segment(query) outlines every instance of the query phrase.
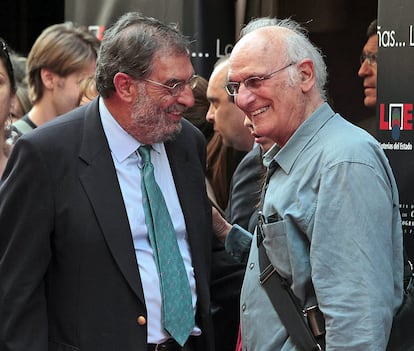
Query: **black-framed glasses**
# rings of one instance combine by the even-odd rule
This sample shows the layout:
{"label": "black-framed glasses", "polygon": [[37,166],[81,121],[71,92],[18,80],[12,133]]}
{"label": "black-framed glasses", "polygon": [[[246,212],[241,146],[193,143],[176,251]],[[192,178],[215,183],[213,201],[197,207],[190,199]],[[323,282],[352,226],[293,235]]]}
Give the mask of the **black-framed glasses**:
{"label": "black-framed glasses", "polygon": [[8,48],[6,42],[4,41],[0,38],[0,47],[5,56],[7,61],[10,62],[11,62],[11,60],[9,54]]}
{"label": "black-framed glasses", "polygon": [[191,89],[195,88],[197,84],[197,80],[198,76],[194,75],[186,81],[181,81],[177,82],[172,85],[166,85],[162,83],[149,79],[142,79],[145,81],[159,87],[162,87],[168,90],[169,94],[172,96],[176,96],[180,94],[184,90],[187,85],[189,85]]}
{"label": "black-framed glasses", "polygon": [[227,90],[228,95],[232,96],[236,96],[239,92],[240,85],[243,83],[246,88],[251,91],[257,90],[262,87],[264,81],[269,79],[273,77],[278,73],[295,64],[296,63],[290,63],[285,66],[281,68],[262,76],[255,76],[251,77],[239,82],[231,81],[227,82],[225,86],[226,92]]}
{"label": "black-framed glasses", "polygon": [[377,54],[375,53],[370,53],[366,54],[361,54],[360,58],[360,62],[361,66],[366,60],[370,66],[376,65],[377,63]]}
{"label": "black-framed glasses", "polygon": [[6,43],[2,40],[0,38],[1,48],[4,52],[8,53],[7,47]]}
{"label": "black-framed glasses", "polygon": [[6,43],[1,37],[0,39],[0,46],[1,52],[2,52],[5,59],[5,65],[7,70],[10,75],[11,80],[12,88],[15,89],[14,76],[14,71],[7,44]]}

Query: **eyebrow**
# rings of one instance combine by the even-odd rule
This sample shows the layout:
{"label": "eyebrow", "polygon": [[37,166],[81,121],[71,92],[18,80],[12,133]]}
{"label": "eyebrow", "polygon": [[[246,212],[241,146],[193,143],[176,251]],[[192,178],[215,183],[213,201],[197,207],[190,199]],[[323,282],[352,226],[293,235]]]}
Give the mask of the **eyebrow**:
{"label": "eyebrow", "polygon": [[171,78],[166,81],[164,82],[166,83],[162,83],[167,85],[169,84],[173,84],[183,82],[185,82],[192,78],[192,77],[196,75],[196,74],[194,71],[191,76],[187,79]]}
{"label": "eyebrow", "polygon": [[175,78],[171,78],[167,80],[167,82],[166,80],[164,84],[173,84],[185,81],[186,80]]}
{"label": "eyebrow", "polygon": [[255,73],[241,74],[243,78],[239,81],[233,80],[228,77],[226,82],[241,82],[246,80],[250,78],[254,78],[259,77],[259,78],[267,75],[269,73],[263,73],[253,72]]}
{"label": "eyebrow", "polygon": [[207,95],[207,99],[210,103],[214,103],[219,101],[219,98],[212,96],[214,97],[208,96]]}

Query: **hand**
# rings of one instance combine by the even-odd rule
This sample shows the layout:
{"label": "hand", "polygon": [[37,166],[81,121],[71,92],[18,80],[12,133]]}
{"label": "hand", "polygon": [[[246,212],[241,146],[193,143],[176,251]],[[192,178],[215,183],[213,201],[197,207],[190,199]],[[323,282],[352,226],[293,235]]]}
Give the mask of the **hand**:
{"label": "hand", "polygon": [[213,205],[212,207],[213,228],[213,229],[216,236],[217,236],[220,241],[224,242],[228,234],[232,227],[232,225],[226,221],[226,220]]}

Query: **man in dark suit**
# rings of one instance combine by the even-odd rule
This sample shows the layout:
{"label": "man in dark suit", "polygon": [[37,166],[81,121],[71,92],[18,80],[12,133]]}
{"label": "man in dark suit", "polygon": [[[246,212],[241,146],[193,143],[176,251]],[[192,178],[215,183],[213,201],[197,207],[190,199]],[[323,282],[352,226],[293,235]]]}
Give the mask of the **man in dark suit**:
{"label": "man in dark suit", "polygon": [[[205,191],[205,146],[203,136],[187,122],[181,119],[181,113],[195,102],[191,90],[194,74],[188,53],[188,42],[176,29],[136,13],[128,13],[120,18],[105,34],[97,62],[96,82],[100,97],[89,104],[57,119],[18,139],[0,184],[0,351],[41,351],[64,350],[110,351],[184,350],[209,351],[214,349],[210,311],[210,275],[212,248],[212,226],[211,209]],[[163,327],[160,282],[144,215],[141,188],[141,158],[137,150],[141,144],[152,145],[151,156],[157,180],[167,203],[190,286],[195,322],[183,347],[176,342]]]}
{"label": "man in dark suit", "polygon": [[[224,145],[232,147],[237,150],[247,152],[251,152],[254,142],[254,138],[249,129],[244,126],[245,113],[236,106],[233,98],[228,95],[224,87],[227,81],[227,77],[229,62],[229,56],[224,56],[215,63],[213,71],[209,79],[207,91],[207,97],[210,103],[210,106],[206,116],[206,120],[214,125],[214,130],[221,135]],[[247,197],[243,196],[243,202],[238,202],[237,205],[241,205],[241,208],[235,208],[228,205],[226,211],[226,217],[233,223],[237,223],[241,225],[247,229],[247,225],[249,218],[245,215],[246,211],[251,212],[256,202],[252,205],[250,200],[251,196]],[[232,195],[235,172],[232,177],[231,186],[229,194],[229,202],[231,206]],[[250,191],[250,181],[249,183],[249,189],[243,189],[243,195]],[[237,217],[233,216],[233,212],[244,214]],[[258,156],[257,166],[259,166],[260,159]],[[256,174],[256,165],[253,170]],[[236,170],[241,168],[239,164]],[[253,171],[249,169],[249,174]],[[240,219],[243,223],[239,223]]]}

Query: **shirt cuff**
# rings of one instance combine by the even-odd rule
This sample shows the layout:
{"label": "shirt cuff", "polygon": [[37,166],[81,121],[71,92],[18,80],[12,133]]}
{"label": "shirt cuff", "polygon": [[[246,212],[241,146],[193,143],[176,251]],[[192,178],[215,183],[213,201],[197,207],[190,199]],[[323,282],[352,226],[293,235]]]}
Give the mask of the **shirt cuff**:
{"label": "shirt cuff", "polygon": [[225,248],[228,253],[238,262],[246,262],[248,257],[253,236],[252,234],[243,228],[236,224],[234,224],[228,234],[225,241]]}

